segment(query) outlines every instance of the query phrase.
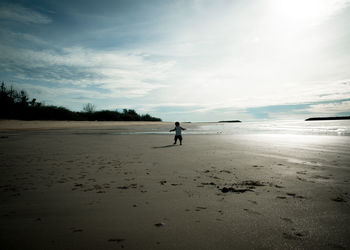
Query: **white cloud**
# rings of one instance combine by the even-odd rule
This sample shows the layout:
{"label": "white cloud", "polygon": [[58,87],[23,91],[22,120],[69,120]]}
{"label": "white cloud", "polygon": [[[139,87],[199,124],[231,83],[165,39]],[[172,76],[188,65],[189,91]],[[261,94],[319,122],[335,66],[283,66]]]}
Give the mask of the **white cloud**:
{"label": "white cloud", "polygon": [[52,21],[49,17],[38,12],[24,7],[20,5],[10,4],[8,5],[4,5],[0,7],[0,19],[2,19],[19,22],[22,23],[45,24],[51,23]]}
{"label": "white cloud", "polygon": [[38,37],[28,33],[18,32],[14,32],[9,30],[3,29],[5,28],[0,27],[0,35],[2,39],[2,41],[1,39],[2,44],[12,44],[19,43],[22,45],[27,45],[27,44],[39,46],[45,46],[49,45],[46,41]]}
{"label": "white cloud", "polygon": [[174,65],[174,61],[168,61],[154,62],[149,60],[141,54],[130,52],[121,52],[116,50],[106,51],[99,51],[88,49],[84,49],[80,47],[66,48],[60,53],[52,50],[44,50],[40,51],[25,49],[16,49],[6,46],[0,46],[0,50],[2,53],[0,64],[6,71],[14,73],[18,79],[27,80],[35,80],[60,84],[71,84],[82,87],[92,86],[110,91],[109,97],[112,98],[116,96],[131,97],[137,97],[142,96],[154,89],[162,87],[163,83],[167,78],[167,73]]}
{"label": "white cloud", "polygon": [[67,87],[50,87],[25,83],[16,83],[16,82],[12,84],[16,89],[20,90],[24,89],[27,93],[30,98],[36,98],[38,102],[42,102],[48,105],[64,106],[68,108],[72,108],[77,111],[81,110],[84,104],[90,103],[92,99],[97,100],[102,100],[110,98],[110,94],[106,93],[102,93],[92,90],[79,88]]}
{"label": "white cloud", "polygon": [[339,113],[345,112],[349,112],[350,114],[350,101],[342,101],[344,102],[336,103],[328,103],[322,104],[310,105],[310,106],[306,111],[317,114],[328,115],[333,115]]}
{"label": "white cloud", "polygon": [[270,25],[284,29],[295,31],[302,29],[307,28],[318,25],[330,18],[335,14],[345,8],[346,8],[349,3],[349,0],[307,0],[309,1],[297,0],[284,1],[276,0],[266,0],[266,12],[268,16],[267,20],[274,23],[270,23]]}

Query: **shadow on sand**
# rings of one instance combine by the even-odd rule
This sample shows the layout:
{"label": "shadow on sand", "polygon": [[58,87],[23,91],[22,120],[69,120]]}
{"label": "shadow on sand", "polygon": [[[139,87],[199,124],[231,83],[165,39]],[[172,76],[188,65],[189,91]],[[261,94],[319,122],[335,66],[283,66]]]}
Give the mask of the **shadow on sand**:
{"label": "shadow on sand", "polygon": [[169,144],[169,145],[162,146],[158,146],[152,147],[154,149],[167,148],[173,147],[178,145],[173,144]]}

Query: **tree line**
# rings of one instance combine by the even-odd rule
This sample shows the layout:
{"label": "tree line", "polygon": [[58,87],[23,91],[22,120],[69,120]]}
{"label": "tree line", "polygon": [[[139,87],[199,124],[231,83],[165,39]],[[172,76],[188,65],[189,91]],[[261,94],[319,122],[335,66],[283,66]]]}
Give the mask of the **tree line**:
{"label": "tree line", "polygon": [[26,91],[22,90],[18,91],[11,86],[9,87],[2,81],[0,88],[0,119],[9,119],[32,120],[70,120],[85,121],[83,120],[92,121],[161,121],[160,118],[153,117],[148,114],[139,115],[134,109],[123,109],[122,113],[117,110],[114,111],[108,110],[95,111],[95,106],[92,104],[87,104],[83,107],[83,111],[79,112],[72,111],[64,107],[60,106],[46,105],[40,102],[37,102],[36,98],[30,99]]}

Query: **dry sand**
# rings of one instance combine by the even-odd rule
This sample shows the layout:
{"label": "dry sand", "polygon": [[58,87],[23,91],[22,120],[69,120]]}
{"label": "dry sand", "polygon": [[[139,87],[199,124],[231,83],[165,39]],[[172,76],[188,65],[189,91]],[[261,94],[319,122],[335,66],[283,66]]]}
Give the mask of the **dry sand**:
{"label": "dry sand", "polygon": [[148,131],[154,127],[168,129],[170,124],[150,123],[139,125],[104,125],[100,123],[95,127],[85,125],[61,128],[56,124],[53,130],[47,130],[48,125],[38,125],[39,130],[28,129],[13,130],[18,122],[9,120],[11,131],[0,120],[0,172],[0,240],[2,249],[227,249],[350,249],[350,211],[349,207],[350,177],[350,146],[349,137],[260,135],[231,136],[223,135],[184,135],[184,146],[171,146],[173,135],[119,135],[114,131]]}
{"label": "dry sand", "polygon": [[165,122],[134,122],[130,121],[124,122],[126,121],[35,121],[37,120],[31,121],[7,120],[0,120],[0,131],[17,130],[45,130],[75,128],[84,129],[99,129],[97,128],[106,129],[111,128],[115,129],[129,127],[136,127],[148,125],[152,124],[152,126],[157,126],[161,125],[170,124]]}

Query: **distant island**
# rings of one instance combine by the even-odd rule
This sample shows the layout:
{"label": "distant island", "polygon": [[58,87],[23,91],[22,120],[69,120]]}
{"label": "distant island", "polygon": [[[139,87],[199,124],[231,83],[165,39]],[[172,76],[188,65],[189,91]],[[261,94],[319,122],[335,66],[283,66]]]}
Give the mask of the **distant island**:
{"label": "distant island", "polygon": [[0,119],[38,120],[58,120],[81,121],[161,121],[161,119],[147,114],[140,115],[134,109],[123,109],[121,112],[117,110],[112,111],[108,110],[95,111],[95,106],[90,103],[84,105],[83,110],[79,112],[72,111],[62,106],[45,105],[39,102],[34,98],[30,100],[25,90],[18,91],[12,87],[7,87],[3,81],[0,87]]}
{"label": "distant island", "polygon": [[238,120],[229,120],[225,121],[219,121],[219,123],[239,123],[242,121]]}
{"label": "distant island", "polygon": [[314,117],[306,119],[305,121],[313,121],[328,120],[349,120],[350,118],[350,116],[343,116],[341,117]]}

